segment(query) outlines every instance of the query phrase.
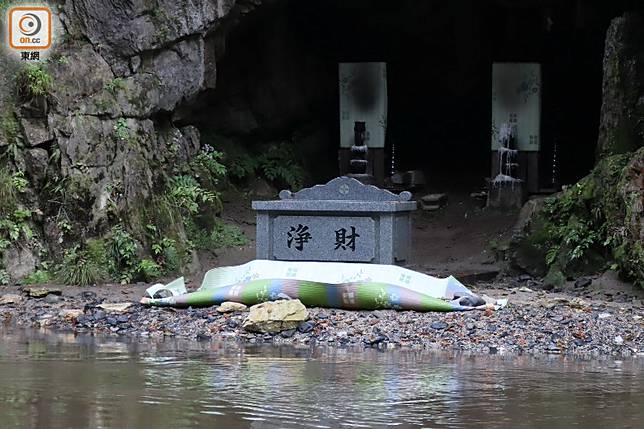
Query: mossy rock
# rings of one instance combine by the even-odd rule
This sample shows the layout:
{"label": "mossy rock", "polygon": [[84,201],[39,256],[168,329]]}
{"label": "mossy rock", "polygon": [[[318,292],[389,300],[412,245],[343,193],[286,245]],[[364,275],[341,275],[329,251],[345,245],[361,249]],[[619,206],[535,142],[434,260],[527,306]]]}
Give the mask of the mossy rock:
{"label": "mossy rock", "polygon": [[566,283],[566,277],[561,270],[555,268],[551,268],[543,280],[544,289],[560,288]]}
{"label": "mossy rock", "polygon": [[611,266],[617,269],[623,277],[639,285],[644,285],[644,252],[641,238],[643,233],[642,208],[643,195],[641,183],[644,179],[644,148],[634,153],[615,155],[602,159],[590,174],[571,187],[549,199],[543,207],[533,212],[529,221],[523,220],[521,230],[513,237],[511,259],[515,266],[534,275],[544,275],[547,271],[551,281],[555,271],[561,272],[564,277],[574,277],[600,272]]}

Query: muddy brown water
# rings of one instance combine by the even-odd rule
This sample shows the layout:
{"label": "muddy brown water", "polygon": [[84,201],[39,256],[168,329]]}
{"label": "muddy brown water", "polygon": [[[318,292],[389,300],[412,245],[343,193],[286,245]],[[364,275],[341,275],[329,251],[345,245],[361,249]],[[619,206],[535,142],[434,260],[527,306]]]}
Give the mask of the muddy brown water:
{"label": "muddy brown water", "polygon": [[239,345],[232,342],[198,342],[171,340],[160,342],[77,336],[7,328],[0,331],[0,428],[257,428],[425,427],[429,428],[488,427],[581,428],[640,427],[644,418],[644,359],[584,361],[560,357],[472,356],[424,351],[386,351]]}

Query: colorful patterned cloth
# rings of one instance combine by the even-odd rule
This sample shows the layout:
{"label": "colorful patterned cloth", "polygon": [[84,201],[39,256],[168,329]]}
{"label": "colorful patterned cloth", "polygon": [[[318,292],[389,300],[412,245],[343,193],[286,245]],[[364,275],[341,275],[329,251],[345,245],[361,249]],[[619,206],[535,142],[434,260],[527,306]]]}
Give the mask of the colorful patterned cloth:
{"label": "colorful patterned cloth", "polygon": [[[309,262],[287,262],[258,260],[240,266],[215,268],[207,273],[199,290],[186,294],[182,277],[167,285],[155,285],[147,290],[152,298],[143,298],[141,302],[150,306],[197,307],[214,305],[227,301],[239,302],[248,305],[284,298],[299,299],[306,307],[323,307],[367,310],[388,309],[424,311],[464,311],[483,307],[461,306],[454,297],[474,295],[453,277],[439,279],[396,266],[361,264]],[[156,299],[155,294],[164,289],[173,295]],[[384,278],[387,282],[372,281],[374,277]],[[314,281],[310,278],[320,278],[325,281]]]}

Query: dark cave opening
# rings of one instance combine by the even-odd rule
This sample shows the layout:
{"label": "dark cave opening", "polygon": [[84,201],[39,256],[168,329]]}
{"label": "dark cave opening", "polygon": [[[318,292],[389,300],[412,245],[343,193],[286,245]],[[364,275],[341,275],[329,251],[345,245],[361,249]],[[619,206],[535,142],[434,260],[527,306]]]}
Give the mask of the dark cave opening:
{"label": "dark cave opening", "polygon": [[[553,1],[461,0],[452,2],[407,0],[397,2],[358,0],[332,0],[321,3],[305,0],[269,1],[240,20],[227,36],[225,53],[217,64],[217,88],[200,95],[188,117],[205,133],[220,136],[237,144],[251,146],[268,141],[293,139],[313,182],[322,182],[338,174],[339,118],[338,62],[386,61],[388,105],[385,171],[389,171],[389,155],[392,143],[396,146],[396,166],[398,170],[423,170],[430,189],[480,188],[491,174],[490,156],[491,80],[493,62],[540,62],[542,69],[542,92],[539,188],[553,188],[553,179],[562,184],[571,183],[588,173],[594,164],[600,111],[604,38],[610,19],[631,6],[632,2]],[[552,162],[557,157],[555,177]]]}

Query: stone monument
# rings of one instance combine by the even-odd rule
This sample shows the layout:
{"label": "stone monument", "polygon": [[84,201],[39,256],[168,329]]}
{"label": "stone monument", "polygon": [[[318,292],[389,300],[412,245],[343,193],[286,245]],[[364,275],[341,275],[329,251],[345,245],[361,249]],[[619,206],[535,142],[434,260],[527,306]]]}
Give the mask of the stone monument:
{"label": "stone monument", "polygon": [[417,203],[412,200],[409,191],[396,194],[372,185],[366,185],[351,177],[338,177],[325,184],[307,188],[295,193],[285,190],[279,192],[280,200],[268,201],[252,201],[252,208],[257,211],[257,228],[256,247],[258,259],[309,261],[335,261],[391,264],[408,260],[411,242],[411,212],[417,208]]}

